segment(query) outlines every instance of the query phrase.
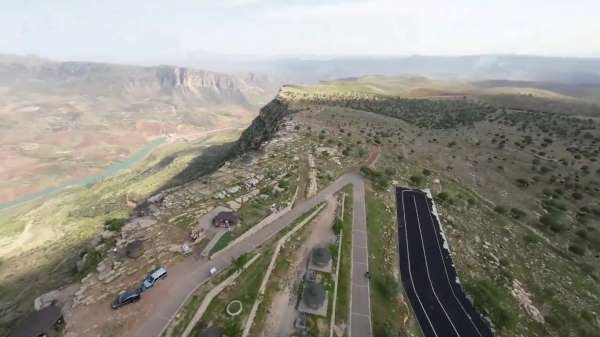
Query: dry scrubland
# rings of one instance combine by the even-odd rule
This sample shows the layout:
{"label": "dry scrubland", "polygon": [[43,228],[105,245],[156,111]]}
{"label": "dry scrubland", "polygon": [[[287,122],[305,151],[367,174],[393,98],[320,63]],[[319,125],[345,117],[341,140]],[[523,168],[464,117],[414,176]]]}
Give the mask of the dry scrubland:
{"label": "dry scrubland", "polygon": [[0,56],[0,156],[2,163],[0,170],[0,204],[34,192],[95,173],[113,162],[123,160],[144,144],[157,137],[197,139],[206,130],[245,127],[255,115],[256,111],[276,93],[276,87],[266,78],[250,74],[234,76],[192,69],[167,66],[157,67],[142,67],[96,63],[74,62],[55,62],[39,59]]}
{"label": "dry scrubland", "polygon": [[[492,321],[498,335],[557,336],[567,335],[594,336],[599,325],[600,271],[598,267],[600,259],[600,163],[600,127],[595,114],[586,109],[578,110],[576,101],[568,112],[530,110],[531,102],[549,98],[532,96],[529,89],[523,99],[512,96],[517,89],[499,89],[493,100],[459,88],[452,97],[419,99],[361,90],[365,83],[322,83],[315,88],[287,87],[282,94],[297,102],[321,107],[321,113],[306,120],[327,129],[325,141],[336,143],[347,152],[364,144],[379,144],[383,149],[374,171],[363,171],[373,180],[376,191],[368,203],[370,214],[382,208],[389,210],[385,217],[393,223],[393,195],[383,191],[391,183],[432,189],[439,206],[462,283],[477,305]],[[569,100],[552,101],[554,108],[569,104]],[[377,199],[386,206],[377,207]]]}
{"label": "dry scrubland", "polygon": [[[235,140],[239,136],[239,132],[232,131],[206,136],[194,142],[180,142],[163,145],[155,150],[148,158],[128,171],[99,183],[63,193],[46,200],[35,201],[25,205],[0,211],[0,307],[3,326],[25,312],[32,310],[33,299],[45,292],[77,281],[96,268],[96,264],[102,259],[103,252],[96,252],[89,243],[106,227],[121,226],[134,211],[133,207],[149,197],[190,163],[207,146]],[[78,271],[75,265],[86,252],[94,252]],[[167,235],[184,235],[182,230],[175,226]],[[110,244],[103,249],[110,249]]]}
{"label": "dry scrubland", "polygon": [[[77,190],[48,201],[0,213],[5,229],[15,237],[36,218],[40,233],[61,223],[66,234],[6,260],[0,266],[3,317],[7,321],[31,309],[31,300],[43,292],[95,272],[93,262],[82,273],[71,272],[82,250],[95,249],[87,243],[102,229],[104,220],[127,218],[135,213],[126,204],[131,199],[158,221],[150,231],[161,233],[160,240],[148,242],[154,248],[180,243],[199,217],[217,204],[226,204],[256,189],[259,193],[240,205],[242,226],[231,235],[233,239],[269,213],[290,203],[297,189],[299,200],[306,197],[312,183],[321,188],[350,168],[360,169],[371,153],[381,153],[370,167],[360,170],[371,182],[367,192],[368,227],[371,252],[373,328],[376,336],[420,335],[419,329],[401,288],[396,261],[394,203],[391,186],[398,185],[431,189],[439,208],[462,284],[477,306],[491,320],[498,336],[595,336],[600,325],[600,250],[600,166],[597,160],[600,149],[600,129],[591,110],[580,110],[567,99],[528,89],[492,89],[471,83],[436,82],[425,79],[384,78],[375,76],[352,81],[327,82],[313,87],[286,86],[278,97],[288,105],[285,118],[274,139],[258,152],[243,155],[212,172],[219,156],[210,157],[200,143],[163,146],[139,168],[86,189]],[[95,336],[126,335],[129,323],[140,317],[110,313],[96,321]],[[114,285],[97,284],[90,288],[94,302],[75,309],[75,315],[108,306],[109,299],[120,290]],[[555,110],[566,104],[572,108],[568,112],[532,110],[529,104],[550,100]],[[178,263],[177,253],[157,252],[161,257],[153,263]],[[7,267],[31,260],[32,255],[42,262],[17,271]],[[140,203],[163,186],[175,188],[165,190],[158,201]],[[57,240],[63,240],[64,249],[50,255]],[[217,323],[223,319],[220,309],[209,316]],[[308,153],[315,157],[315,168],[308,166]],[[244,184],[254,178],[259,181],[252,187]],[[100,300],[96,298],[106,291],[112,295]],[[222,296],[237,296],[233,289]],[[343,317],[335,323],[343,327]],[[105,257],[101,252],[94,263]],[[23,287],[32,279],[41,279]]]}

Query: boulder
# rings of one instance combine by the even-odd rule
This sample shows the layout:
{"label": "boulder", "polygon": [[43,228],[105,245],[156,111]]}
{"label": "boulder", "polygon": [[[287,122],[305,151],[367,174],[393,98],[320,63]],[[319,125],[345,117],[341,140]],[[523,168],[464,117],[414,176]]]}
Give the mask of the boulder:
{"label": "boulder", "polygon": [[77,272],[81,272],[85,269],[89,255],[86,252],[84,255],[80,257],[80,258],[76,263],[76,268]]}
{"label": "boulder", "polygon": [[163,193],[159,193],[147,199],[148,202],[151,203],[156,203],[161,202],[164,197]]}
{"label": "boulder", "polygon": [[225,190],[229,194],[234,194],[240,191],[241,189],[241,187],[237,185],[235,186],[233,186]]}
{"label": "boulder", "polygon": [[117,234],[116,232],[108,230],[106,230],[102,232],[101,231],[100,236],[101,236],[103,240],[109,240],[116,236]]}
{"label": "boulder", "polygon": [[101,274],[107,271],[109,271],[113,268],[110,268],[108,263],[103,260],[97,265],[96,270],[99,274]]}
{"label": "boulder", "polygon": [[111,278],[115,273],[113,270],[106,270],[98,274],[97,279],[104,282],[106,280]]}
{"label": "boulder", "polygon": [[109,283],[113,281],[117,278],[122,275],[123,272],[121,271],[117,272],[113,271],[111,271],[107,277],[102,280],[103,283],[105,284]]}
{"label": "boulder", "polygon": [[98,235],[91,240],[90,245],[92,247],[94,247],[98,245],[102,242],[102,237],[99,235]]}
{"label": "boulder", "polygon": [[60,291],[58,290],[53,290],[49,292],[42,295],[38,297],[34,300],[34,308],[37,312],[38,311],[51,305],[56,301],[57,301],[60,296]]}

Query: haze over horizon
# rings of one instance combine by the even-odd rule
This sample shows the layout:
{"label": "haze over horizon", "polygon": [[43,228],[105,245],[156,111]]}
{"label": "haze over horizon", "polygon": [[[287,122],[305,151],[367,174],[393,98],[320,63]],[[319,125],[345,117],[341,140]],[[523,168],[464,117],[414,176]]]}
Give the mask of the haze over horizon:
{"label": "haze over horizon", "polygon": [[508,54],[577,57],[600,57],[600,40],[595,36],[600,29],[600,22],[594,15],[600,11],[600,3],[592,0],[581,0],[576,4],[557,0],[505,1],[492,7],[474,0],[460,0],[451,4],[434,0],[399,5],[397,1],[389,0],[318,1],[312,0],[279,1],[273,0],[228,0],[217,2],[175,0],[166,6],[164,2],[135,0],[122,3],[113,0],[88,3],[70,0],[48,2],[33,0],[1,5],[0,28],[4,33],[0,45],[0,54],[32,54],[59,60],[78,60],[141,64],[178,63],[196,59],[310,57],[353,57],[358,56],[381,57],[417,55],[446,56],[492,54]]}

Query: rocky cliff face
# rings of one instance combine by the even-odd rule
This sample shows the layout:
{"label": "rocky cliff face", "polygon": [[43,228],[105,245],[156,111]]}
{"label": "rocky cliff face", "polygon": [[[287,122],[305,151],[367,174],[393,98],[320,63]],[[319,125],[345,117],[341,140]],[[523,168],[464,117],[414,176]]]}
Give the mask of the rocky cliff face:
{"label": "rocky cliff face", "polygon": [[31,60],[21,57],[8,57],[0,55],[0,85],[27,93],[58,93],[131,99],[136,100],[150,97],[169,96],[173,95],[177,97],[209,104],[223,104],[261,105],[276,92],[276,83],[267,78],[253,74],[233,75],[173,66],[146,67],[88,62],[56,62],[39,59]]}
{"label": "rocky cliff face", "polygon": [[261,109],[258,116],[254,119],[250,126],[243,132],[233,148],[234,154],[238,155],[250,151],[259,149],[262,143],[271,139],[275,134],[279,128],[284,117],[290,113],[288,104],[285,99],[280,96],[278,96]]}
{"label": "rocky cliff face", "polygon": [[193,93],[198,93],[205,89],[211,89],[219,92],[228,91],[240,91],[241,87],[244,83],[231,76],[227,75],[210,72],[177,67],[158,67],[156,73],[161,89],[170,92],[178,90],[182,92]]}
{"label": "rocky cliff face", "polygon": [[234,142],[221,145],[215,145],[206,149],[197,157],[183,170],[168,183],[164,187],[164,189],[178,186],[197,178],[213,172],[220,167],[226,162],[236,157],[244,154],[248,152],[258,150],[264,142],[269,141],[276,133],[279,129],[285,116],[291,113],[288,103],[284,97],[278,96],[262,108],[249,127],[245,129],[238,140]]}

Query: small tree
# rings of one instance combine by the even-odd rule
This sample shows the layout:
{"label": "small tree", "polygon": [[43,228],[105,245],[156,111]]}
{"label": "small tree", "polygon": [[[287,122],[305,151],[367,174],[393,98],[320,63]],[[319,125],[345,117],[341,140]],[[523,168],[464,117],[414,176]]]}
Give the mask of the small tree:
{"label": "small tree", "polygon": [[522,188],[525,188],[529,186],[529,181],[523,178],[517,178],[516,181],[517,185]]}
{"label": "small tree", "polygon": [[423,176],[417,175],[413,175],[415,176],[411,176],[410,179],[411,182],[418,186],[422,185],[424,183],[425,179]]}
{"label": "small tree", "polygon": [[249,257],[247,253],[245,253],[241,255],[234,261],[234,266],[236,271],[242,270],[245,265],[249,259]]}
{"label": "small tree", "polygon": [[504,207],[499,205],[495,207],[494,210],[495,211],[500,214],[505,214],[507,211],[508,210]]}

